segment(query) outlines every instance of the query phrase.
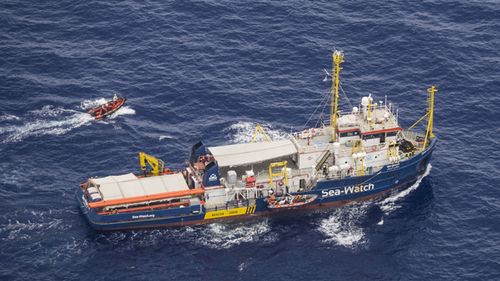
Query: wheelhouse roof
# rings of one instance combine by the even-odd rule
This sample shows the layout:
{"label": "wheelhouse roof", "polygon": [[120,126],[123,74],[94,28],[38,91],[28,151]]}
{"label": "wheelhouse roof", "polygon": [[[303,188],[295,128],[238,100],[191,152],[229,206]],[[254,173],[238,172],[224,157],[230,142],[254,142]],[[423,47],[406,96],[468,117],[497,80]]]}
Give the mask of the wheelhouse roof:
{"label": "wheelhouse roof", "polygon": [[209,147],[208,149],[212,154],[220,167],[241,166],[254,163],[258,163],[273,159],[290,155],[297,153],[297,149],[291,140],[281,140],[279,141],[237,144],[213,147]]}

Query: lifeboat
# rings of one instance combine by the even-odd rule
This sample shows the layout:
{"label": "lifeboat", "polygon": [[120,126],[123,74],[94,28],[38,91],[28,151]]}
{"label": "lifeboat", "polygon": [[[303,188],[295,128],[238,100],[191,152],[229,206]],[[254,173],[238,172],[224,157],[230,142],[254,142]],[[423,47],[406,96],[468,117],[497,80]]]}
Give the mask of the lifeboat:
{"label": "lifeboat", "polygon": [[306,205],[313,202],[317,198],[317,194],[299,195],[292,195],[288,194],[288,195],[281,197],[274,197],[274,195],[268,196],[267,200],[268,204],[268,208],[273,209],[285,209],[294,208]]}
{"label": "lifeboat", "polygon": [[113,100],[109,101],[104,104],[92,109],[87,112],[97,120],[102,119],[112,114],[122,107],[124,104],[126,100],[126,98],[122,97],[118,97],[114,96]]}

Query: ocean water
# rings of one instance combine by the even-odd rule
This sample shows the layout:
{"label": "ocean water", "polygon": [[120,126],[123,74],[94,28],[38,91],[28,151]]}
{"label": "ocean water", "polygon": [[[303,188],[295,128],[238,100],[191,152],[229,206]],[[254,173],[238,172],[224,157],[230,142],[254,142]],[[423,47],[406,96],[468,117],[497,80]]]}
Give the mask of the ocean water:
{"label": "ocean water", "polygon": [[[3,1],[0,9],[0,280],[500,280],[499,106],[500,102],[500,2],[496,1],[238,1]],[[192,144],[200,140],[213,145],[248,141],[255,123],[263,124],[275,139],[286,137],[290,130],[301,130],[320,104],[309,124],[314,126],[330,82],[324,82],[324,69],[331,70],[331,52],[335,48],[345,51],[341,86],[354,105],[367,93],[381,99],[385,96],[399,106],[400,122],[408,127],[426,111],[426,87],[437,85],[435,127],[439,142],[425,178],[407,190],[379,200],[293,217],[269,218],[248,222],[168,229],[104,233],[92,231],[80,213],[74,195],[79,183],[91,176],[139,171],[137,154],[140,150],[162,158],[170,167],[181,168]],[[115,93],[128,97],[127,105],[106,121],[93,121],[84,111],[110,97]],[[349,104],[341,93],[343,108]]]}

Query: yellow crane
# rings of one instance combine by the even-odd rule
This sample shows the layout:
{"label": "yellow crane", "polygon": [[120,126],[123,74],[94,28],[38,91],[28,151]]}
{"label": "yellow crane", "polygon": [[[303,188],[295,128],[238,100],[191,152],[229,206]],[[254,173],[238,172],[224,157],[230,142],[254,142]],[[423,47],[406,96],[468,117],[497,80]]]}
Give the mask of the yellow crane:
{"label": "yellow crane", "polygon": [[428,104],[427,113],[418,120],[411,126],[407,129],[409,130],[413,129],[417,124],[425,118],[427,117],[427,125],[423,147],[424,151],[429,141],[430,143],[430,138],[434,138],[435,136],[433,133],[434,108],[434,102],[435,94],[438,90],[437,89],[433,84],[431,87],[427,89],[428,97],[427,102],[428,100]]}
{"label": "yellow crane", "polygon": [[142,172],[143,171],[144,175],[147,175],[147,168],[146,164],[148,164],[150,168],[150,170],[149,174],[153,176],[157,176],[164,171],[164,162],[161,160],[154,157],[143,152],[139,152],[139,159]]}
{"label": "yellow crane", "polygon": [[257,141],[257,137],[259,134],[260,133],[264,138],[266,142],[269,142],[270,140],[268,136],[265,132],[264,128],[259,124],[256,124],[255,130],[253,135],[252,142],[256,142]]}

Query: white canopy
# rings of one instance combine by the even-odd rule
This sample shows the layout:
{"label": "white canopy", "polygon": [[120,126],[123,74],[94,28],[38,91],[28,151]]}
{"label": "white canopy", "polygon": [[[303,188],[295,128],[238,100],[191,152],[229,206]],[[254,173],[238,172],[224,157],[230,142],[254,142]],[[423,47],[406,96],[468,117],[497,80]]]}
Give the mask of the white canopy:
{"label": "white canopy", "polygon": [[291,140],[283,140],[279,141],[237,144],[214,147],[209,147],[208,149],[212,154],[220,167],[235,166],[239,166],[254,163],[264,162],[264,161],[290,155],[297,153],[297,149]]}
{"label": "white canopy", "polygon": [[189,189],[183,176],[181,173],[165,175],[140,178],[131,173],[129,174],[91,179],[92,183],[96,184],[103,197],[103,200],[122,199],[126,198],[142,196]]}

